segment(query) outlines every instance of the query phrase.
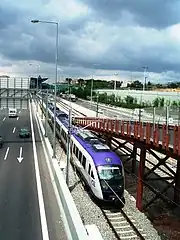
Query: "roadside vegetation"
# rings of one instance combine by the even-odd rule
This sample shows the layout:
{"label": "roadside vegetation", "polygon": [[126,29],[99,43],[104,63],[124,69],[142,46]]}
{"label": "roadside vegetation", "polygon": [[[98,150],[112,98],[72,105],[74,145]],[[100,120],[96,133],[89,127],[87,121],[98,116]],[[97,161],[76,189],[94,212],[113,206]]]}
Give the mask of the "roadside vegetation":
{"label": "roadside vegetation", "polygon": [[[132,96],[128,95],[125,97],[115,96],[115,94],[110,95],[106,93],[98,94],[97,92],[93,91],[93,101],[97,101],[97,98],[99,103],[102,103],[114,106],[132,109],[139,108],[152,108],[150,107],[162,108],[168,106],[172,108],[179,108],[180,106],[180,101],[173,101],[167,100],[166,101],[164,97],[159,97],[155,98],[152,102],[143,100],[140,102],[138,102],[137,98]],[[59,93],[64,93],[68,91],[71,91],[71,93],[76,95],[77,98],[85,99],[86,100],[90,100],[91,92],[91,84],[92,82],[90,78],[90,80],[78,79],[75,83],[71,83],[73,82],[71,78],[67,78],[65,84],[59,84],[59,86],[57,86],[57,95],[61,94]],[[93,80],[93,90],[104,89],[114,89],[114,82],[113,80],[108,82],[107,81],[99,80]],[[142,83],[137,80],[128,85],[127,88],[122,88],[122,83],[124,82],[117,81],[116,84],[116,88],[117,90],[122,89],[127,89],[142,90],[143,86]],[[148,81],[145,87],[145,91],[148,90],[152,90],[155,88],[159,88],[163,86],[158,84],[154,85],[149,82]],[[171,83],[172,87],[179,87],[175,83]],[[53,88],[52,84],[48,86],[46,84],[46,88]]]}

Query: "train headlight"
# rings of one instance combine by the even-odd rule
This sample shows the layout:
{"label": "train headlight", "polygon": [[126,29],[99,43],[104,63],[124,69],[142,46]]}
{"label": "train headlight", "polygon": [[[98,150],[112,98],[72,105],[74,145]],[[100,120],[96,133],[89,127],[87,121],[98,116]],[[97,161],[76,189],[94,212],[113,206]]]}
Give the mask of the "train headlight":
{"label": "train headlight", "polygon": [[103,190],[108,190],[108,188],[107,184],[103,181],[101,183]]}

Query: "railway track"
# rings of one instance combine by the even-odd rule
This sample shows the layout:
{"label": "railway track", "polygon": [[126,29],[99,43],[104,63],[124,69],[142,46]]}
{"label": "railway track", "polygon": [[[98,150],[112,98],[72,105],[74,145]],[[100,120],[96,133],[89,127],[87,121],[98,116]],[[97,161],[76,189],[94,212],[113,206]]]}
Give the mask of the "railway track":
{"label": "railway track", "polygon": [[139,227],[136,222],[133,218],[132,214],[128,213],[128,210],[127,212],[123,209],[101,209],[107,221],[111,227],[117,238],[117,239],[124,240],[148,240],[146,233],[143,232],[143,229],[139,228]]}
{"label": "railway track", "polygon": [[[77,110],[73,108],[72,109],[72,113],[74,116],[83,117],[87,116],[88,115],[84,114]],[[59,101],[58,104],[64,109],[68,111],[69,111],[70,107],[70,106],[66,104],[61,101]]]}

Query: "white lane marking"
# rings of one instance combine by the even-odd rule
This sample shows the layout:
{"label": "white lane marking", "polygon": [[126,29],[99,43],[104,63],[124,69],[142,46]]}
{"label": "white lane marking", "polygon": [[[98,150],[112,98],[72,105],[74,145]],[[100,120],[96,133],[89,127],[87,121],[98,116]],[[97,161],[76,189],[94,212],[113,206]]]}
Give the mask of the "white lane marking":
{"label": "white lane marking", "polygon": [[19,117],[17,117],[17,120],[19,120]]}
{"label": "white lane marking", "polygon": [[9,147],[8,147],[5,154],[4,159],[5,160],[6,160],[9,152]]}
{"label": "white lane marking", "polygon": [[22,147],[20,147],[19,157],[17,157],[17,159],[19,162],[20,163],[21,163],[23,159],[22,154]]}
{"label": "white lane marking", "polygon": [[13,133],[15,133],[16,127],[13,128]]}
{"label": "white lane marking", "polygon": [[41,181],[40,176],[39,166],[38,162],[37,151],[35,141],[34,128],[32,116],[31,104],[29,100],[30,118],[31,128],[32,134],[33,148],[34,162],[35,168],[36,180],[38,196],[39,206],[40,213],[41,225],[42,234],[43,240],[49,240],[49,235],[48,231],[46,215],[45,210],[44,201],[43,197]]}
{"label": "white lane marking", "polygon": [[5,121],[6,117],[5,118],[4,116],[3,121]]}

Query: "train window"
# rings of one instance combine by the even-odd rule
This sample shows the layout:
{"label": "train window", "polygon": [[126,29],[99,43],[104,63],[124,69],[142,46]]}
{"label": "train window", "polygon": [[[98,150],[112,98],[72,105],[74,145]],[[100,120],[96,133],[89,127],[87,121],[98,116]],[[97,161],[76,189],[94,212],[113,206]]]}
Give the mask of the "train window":
{"label": "train window", "polygon": [[79,150],[79,160],[81,163],[82,158],[82,154]]}
{"label": "train window", "polygon": [[78,159],[79,152],[78,148],[76,148],[76,153],[75,154]]}
{"label": "train window", "polygon": [[82,164],[85,170],[86,163],[86,159],[83,155]]}
{"label": "train window", "polygon": [[67,136],[65,132],[64,133],[64,138],[67,143]]}
{"label": "train window", "polygon": [[95,179],[94,176],[93,171],[91,171],[91,176],[94,180]]}
{"label": "train window", "polygon": [[62,130],[62,135],[65,140],[65,133],[63,129]]}
{"label": "train window", "polygon": [[76,151],[76,145],[74,145],[73,152],[75,155]]}
{"label": "train window", "polygon": [[90,163],[89,166],[88,173],[90,176],[91,167]]}

